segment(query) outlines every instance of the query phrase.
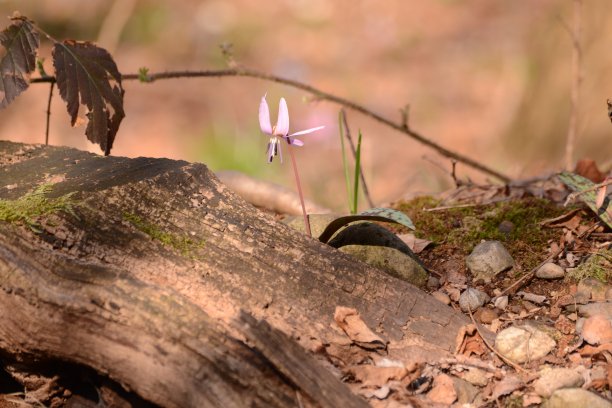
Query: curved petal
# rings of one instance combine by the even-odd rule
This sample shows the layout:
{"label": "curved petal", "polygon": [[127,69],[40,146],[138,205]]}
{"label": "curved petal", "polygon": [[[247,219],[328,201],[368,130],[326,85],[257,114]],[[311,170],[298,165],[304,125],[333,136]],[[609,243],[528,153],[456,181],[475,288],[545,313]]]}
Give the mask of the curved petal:
{"label": "curved petal", "polygon": [[270,120],[269,108],[266,99],[266,95],[264,95],[261,100],[259,108],[259,119],[260,127],[262,132],[271,135],[272,131]]}
{"label": "curved petal", "polygon": [[289,116],[288,111],[287,104],[284,98],[280,98],[278,118],[276,126],[274,130],[274,134],[280,136],[287,136],[289,129]]}
{"label": "curved petal", "polygon": [[296,132],[289,135],[287,136],[292,136],[303,135],[308,134],[313,132],[324,128],[326,126],[320,126],[318,127],[312,128]]}
{"label": "curved petal", "polygon": [[288,137],[287,139],[289,143],[289,144],[297,146],[303,146],[304,144],[301,140],[292,138],[293,137]]}

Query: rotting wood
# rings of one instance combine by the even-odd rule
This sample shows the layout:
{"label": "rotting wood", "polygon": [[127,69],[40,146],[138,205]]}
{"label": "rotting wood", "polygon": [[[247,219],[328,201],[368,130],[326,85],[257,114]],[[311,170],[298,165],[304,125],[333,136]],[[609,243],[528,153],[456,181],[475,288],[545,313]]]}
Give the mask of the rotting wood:
{"label": "rotting wood", "polygon": [[[52,183],[51,198],[73,193],[75,215],[61,212],[39,218],[36,232],[26,225],[0,221],[0,351],[21,360],[59,359],[88,366],[150,401],[167,406],[242,406],[251,403],[279,406],[294,404],[296,396],[315,399],[306,392],[295,394],[295,388],[273,373],[287,373],[282,361],[260,361],[240,339],[247,337],[232,325],[242,309],[298,341],[303,348],[312,349],[336,335],[330,325],[336,305],[356,308],[366,323],[390,342],[389,357],[408,359],[437,359],[453,351],[456,332],[468,319],[409,284],[381,272],[293,230],[252,207],[219,182],[204,165],[165,159],[102,157],[72,149],[0,142],[0,199],[15,200],[45,183]],[[254,383],[248,381],[249,376],[265,378]]]}

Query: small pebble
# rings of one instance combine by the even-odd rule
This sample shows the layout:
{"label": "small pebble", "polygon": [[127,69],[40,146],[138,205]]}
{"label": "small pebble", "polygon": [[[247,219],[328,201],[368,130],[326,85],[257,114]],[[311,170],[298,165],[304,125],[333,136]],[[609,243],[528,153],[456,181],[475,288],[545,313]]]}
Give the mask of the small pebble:
{"label": "small pebble", "polygon": [[508,296],[501,296],[497,298],[496,298],[494,303],[495,307],[503,311],[504,310],[505,310],[508,305],[509,300]]}
{"label": "small pebble", "polygon": [[481,311],[479,315],[479,319],[481,323],[486,324],[490,324],[492,323],[494,319],[498,318],[498,315],[496,311],[492,309],[481,309]]}
{"label": "small pebble", "polygon": [[536,277],[541,279],[545,279],[549,280],[563,278],[565,274],[565,270],[560,266],[556,264],[548,262],[550,263],[546,263],[536,271]]}
{"label": "small pebble", "polygon": [[510,233],[514,230],[514,225],[511,221],[505,220],[499,224],[498,229],[500,232],[506,234],[506,235]]}
{"label": "small pebble", "polygon": [[545,303],[547,299],[546,296],[541,295],[537,295],[535,294],[522,291],[521,291],[516,294],[520,296],[526,301],[528,301],[536,304],[540,304]]}
{"label": "small pebble", "polygon": [[467,288],[461,295],[459,299],[459,303],[460,307],[464,312],[468,312],[470,309],[473,313],[486,302],[490,299],[487,294],[483,292],[473,288]]}
{"label": "small pebble", "polygon": [[451,301],[450,297],[446,294],[439,291],[436,291],[430,294],[439,301],[447,305],[450,305]]}

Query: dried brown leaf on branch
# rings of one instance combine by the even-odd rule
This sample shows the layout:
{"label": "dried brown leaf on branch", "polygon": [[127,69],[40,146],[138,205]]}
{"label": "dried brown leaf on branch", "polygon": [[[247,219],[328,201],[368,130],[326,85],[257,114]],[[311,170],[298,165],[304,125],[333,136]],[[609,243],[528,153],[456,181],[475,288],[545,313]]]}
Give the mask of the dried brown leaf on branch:
{"label": "dried brown leaf on branch", "polygon": [[15,17],[12,24],[0,32],[0,108],[4,108],[10,104],[17,96],[28,88],[30,74],[35,68],[36,57],[39,44],[39,36],[28,19],[21,17]]}
{"label": "dried brown leaf on branch", "polygon": [[[80,120],[87,118],[86,136],[90,141],[99,145],[107,156],[110,152],[120,124],[125,115],[123,108],[123,99],[124,91],[121,84],[121,76],[114,61],[108,52],[92,43],[67,40],[55,44],[52,52],[57,82],[62,99],[67,103],[68,112],[71,117],[71,123],[73,127]],[[84,114],[79,114],[81,108],[85,110]]]}

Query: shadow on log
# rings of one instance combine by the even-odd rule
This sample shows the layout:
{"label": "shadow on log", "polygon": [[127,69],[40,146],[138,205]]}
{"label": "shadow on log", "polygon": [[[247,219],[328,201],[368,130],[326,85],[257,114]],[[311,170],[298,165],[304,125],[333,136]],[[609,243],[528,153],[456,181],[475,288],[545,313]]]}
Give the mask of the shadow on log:
{"label": "shadow on log", "polygon": [[47,360],[86,367],[146,401],[166,407],[231,406],[364,406],[368,403],[351,393],[311,352],[323,349],[331,337],[339,335],[331,323],[336,306],[355,307],[367,324],[389,343],[388,356],[405,361],[435,360],[454,350],[456,333],[467,319],[414,287],[293,230],[252,207],[225,187],[204,165],[166,159],[102,157],[72,149],[0,142],[0,213],[18,213],[0,222],[0,349],[3,364],[28,367]]}

